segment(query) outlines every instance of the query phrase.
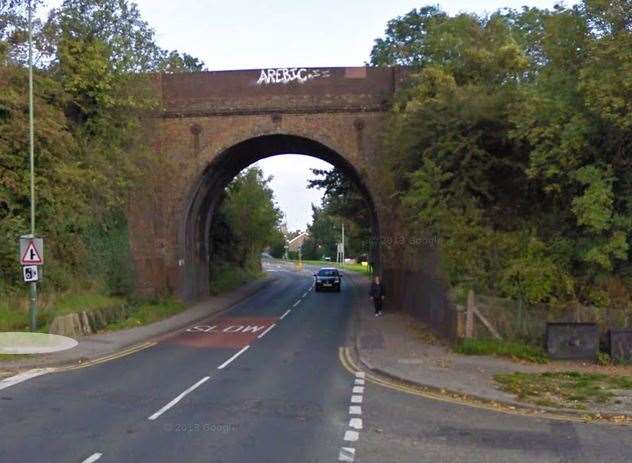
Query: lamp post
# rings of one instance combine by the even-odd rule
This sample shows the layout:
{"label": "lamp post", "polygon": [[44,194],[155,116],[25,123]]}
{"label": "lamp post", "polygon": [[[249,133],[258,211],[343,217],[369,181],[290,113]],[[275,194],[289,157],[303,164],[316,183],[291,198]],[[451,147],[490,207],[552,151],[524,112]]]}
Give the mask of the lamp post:
{"label": "lamp post", "polygon": [[[31,238],[35,238],[35,191],[34,168],[34,125],[33,90],[33,62],[32,17],[33,13],[32,6],[32,0],[28,0],[28,56],[29,78],[29,143],[30,165],[30,232]],[[32,332],[37,329],[37,282],[29,282],[29,313],[30,325]]]}

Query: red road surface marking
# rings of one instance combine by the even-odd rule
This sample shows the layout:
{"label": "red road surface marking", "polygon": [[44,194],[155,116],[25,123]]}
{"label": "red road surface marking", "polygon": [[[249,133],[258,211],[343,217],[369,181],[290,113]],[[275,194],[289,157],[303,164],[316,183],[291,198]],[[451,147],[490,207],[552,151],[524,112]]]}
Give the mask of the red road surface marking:
{"label": "red road surface marking", "polygon": [[200,348],[238,348],[243,347],[249,344],[254,340],[270,326],[276,322],[278,318],[262,317],[244,317],[242,318],[230,318],[217,320],[210,322],[201,322],[166,340],[165,342],[179,345]]}

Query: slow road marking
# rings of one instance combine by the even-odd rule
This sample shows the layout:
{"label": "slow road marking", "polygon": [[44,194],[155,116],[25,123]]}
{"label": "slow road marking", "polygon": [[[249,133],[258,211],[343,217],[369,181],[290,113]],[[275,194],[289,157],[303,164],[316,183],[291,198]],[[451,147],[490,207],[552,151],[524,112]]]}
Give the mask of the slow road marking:
{"label": "slow road marking", "polygon": [[174,406],[180,401],[187,395],[196,389],[201,385],[210,379],[210,377],[206,376],[189,388],[175,398],[155,413],[148,418],[151,421],[155,420],[168,410]]}

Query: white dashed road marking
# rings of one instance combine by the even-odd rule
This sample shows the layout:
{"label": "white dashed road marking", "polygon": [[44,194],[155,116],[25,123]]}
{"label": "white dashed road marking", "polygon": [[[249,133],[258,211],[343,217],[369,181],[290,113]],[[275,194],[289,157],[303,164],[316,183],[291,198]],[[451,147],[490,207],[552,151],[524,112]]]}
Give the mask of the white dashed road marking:
{"label": "white dashed road marking", "polygon": [[[189,388],[175,398],[147,419],[151,420],[151,421],[155,420],[164,413],[168,410],[174,406],[187,395],[204,383],[210,379],[210,377],[206,376]],[[90,461],[95,461],[94,459]]]}
{"label": "white dashed road marking", "polygon": [[248,345],[244,347],[238,352],[231,357],[221,365],[217,368],[219,369],[223,369],[226,367],[244,352],[251,346]]}
{"label": "white dashed road marking", "polygon": [[363,422],[361,418],[351,418],[349,423],[349,427],[354,429],[359,430],[363,429]]}
{"label": "white dashed road marking", "polygon": [[342,447],[339,454],[339,461],[353,462],[354,460],[355,452],[355,448],[343,447]]}
{"label": "white dashed road marking", "polygon": [[301,301],[299,300],[297,300],[293,305],[293,307],[295,307],[299,305]]}
{"label": "white dashed road marking", "polygon": [[291,309],[288,309],[280,318],[280,320],[284,319],[291,311]]}
{"label": "white dashed road marking", "polygon": [[[362,407],[359,405],[349,405],[349,415],[357,415],[350,418],[348,425],[350,429],[346,429],[343,439],[346,442],[356,442],[359,438],[359,431],[363,429],[363,422],[362,418],[357,416],[362,414]],[[354,386],[352,388],[351,404],[357,404],[362,403],[364,391],[364,379],[365,375],[364,372],[355,372]],[[354,462],[356,449],[351,447],[341,447],[339,454],[338,461]]]}
{"label": "white dashed road marking", "polygon": [[96,461],[102,457],[102,453],[95,453],[89,457],[81,462],[84,463],[92,463]]}
{"label": "white dashed road marking", "polygon": [[81,462],[84,463],[92,463],[96,461],[102,457],[102,453],[95,453],[89,457]]}
{"label": "white dashed road marking", "polygon": [[275,327],[275,324],[272,324],[263,332],[259,335],[258,334],[258,339],[259,339],[266,335],[269,331]]}

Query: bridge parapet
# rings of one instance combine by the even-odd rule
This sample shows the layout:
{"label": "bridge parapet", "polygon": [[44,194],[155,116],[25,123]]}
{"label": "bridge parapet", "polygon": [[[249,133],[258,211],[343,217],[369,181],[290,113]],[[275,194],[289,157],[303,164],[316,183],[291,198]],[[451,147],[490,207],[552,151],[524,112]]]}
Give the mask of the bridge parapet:
{"label": "bridge parapet", "polygon": [[403,78],[405,70],[398,68],[336,67],[332,68],[276,68],[253,70],[225,71],[161,75],[163,117],[185,117],[285,113],[379,112],[388,110],[393,95]]}

